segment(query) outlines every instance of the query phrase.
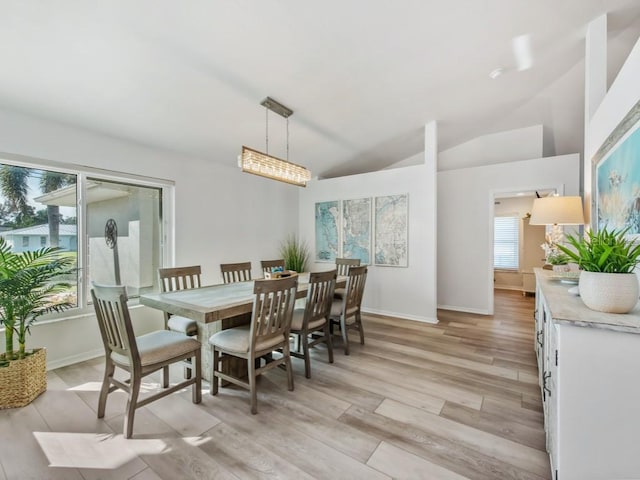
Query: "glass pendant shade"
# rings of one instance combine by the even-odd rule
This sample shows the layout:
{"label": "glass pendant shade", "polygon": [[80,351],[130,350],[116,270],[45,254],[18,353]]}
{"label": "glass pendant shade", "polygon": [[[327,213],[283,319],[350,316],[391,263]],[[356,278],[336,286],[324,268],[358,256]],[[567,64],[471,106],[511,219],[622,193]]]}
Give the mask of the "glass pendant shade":
{"label": "glass pendant shade", "polygon": [[302,187],[306,187],[306,183],[311,180],[311,172],[304,167],[258,151],[248,147],[242,146],[242,153],[239,158],[239,165],[243,172],[251,173],[257,175]]}

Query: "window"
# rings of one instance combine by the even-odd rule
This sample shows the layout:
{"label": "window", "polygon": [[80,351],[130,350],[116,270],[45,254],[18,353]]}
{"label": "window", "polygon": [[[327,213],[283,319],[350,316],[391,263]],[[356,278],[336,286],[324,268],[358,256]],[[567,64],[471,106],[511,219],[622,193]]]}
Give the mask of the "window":
{"label": "window", "polygon": [[135,297],[141,293],[154,291],[158,269],[161,265],[161,208],[162,192],[160,188],[136,185],[89,177],[87,181],[87,194],[88,274],[89,280],[98,283],[127,285],[128,297]]}
{"label": "window", "polygon": [[519,217],[515,216],[510,216],[506,217],[494,217],[494,268],[499,269],[518,270],[519,266]]}
{"label": "window", "polygon": [[169,257],[163,238],[163,198],[173,190],[170,183],[142,177],[99,171],[62,168],[55,166],[36,165],[0,160],[0,234],[14,251],[25,251],[48,246],[58,246],[65,255],[74,256],[78,269],[72,278],[60,279],[72,285],[65,298],[79,308],[86,308],[90,302],[90,282],[126,285],[129,297],[134,299],[141,293],[158,290],[157,271]]}

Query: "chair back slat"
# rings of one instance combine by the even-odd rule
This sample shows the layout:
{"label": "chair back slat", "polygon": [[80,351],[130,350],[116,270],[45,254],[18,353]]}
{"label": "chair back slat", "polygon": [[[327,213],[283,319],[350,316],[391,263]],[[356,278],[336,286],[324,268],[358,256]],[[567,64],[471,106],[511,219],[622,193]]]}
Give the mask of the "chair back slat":
{"label": "chair back slat", "polygon": [[252,279],[251,274],[251,262],[244,262],[240,263],[222,264],[220,266],[224,284],[226,284],[246,281],[250,281]]}
{"label": "chair back slat", "polygon": [[323,318],[328,319],[332,304],[337,274],[337,270],[333,270],[325,272],[315,272],[310,274],[306,300],[304,317],[303,322],[303,328],[306,329],[309,323]]}
{"label": "chair back slat", "polygon": [[255,351],[260,351],[260,345],[268,344],[274,338],[287,338],[289,334],[295,301],[298,279],[297,275],[285,278],[272,280],[256,280],[254,287],[255,296],[251,326],[251,339],[250,348]]}
{"label": "chair back slat", "polygon": [[162,292],[174,291],[186,289],[201,288],[201,267],[199,266],[194,266],[167,268],[159,268],[159,275]]}
{"label": "chair back slat", "polygon": [[127,303],[127,294],[124,286],[107,286],[94,284],[91,293],[98,322],[105,349],[105,354],[116,353],[128,357],[132,365],[139,360],[139,355]]}
{"label": "chair back slat", "polygon": [[283,259],[280,259],[276,260],[262,260],[261,262],[261,266],[263,273],[271,273],[273,268],[281,268],[283,271],[285,268],[285,260]]}
{"label": "chair back slat", "polygon": [[347,276],[349,272],[350,267],[355,266],[360,266],[361,261],[362,260],[358,259],[336,258],[337,275],[342,276]]}
{"label": "chair back slat", "polygon": [[360,307],[362,300],[367,274],[367,265],[363,266],[351,266],[349,270],[346,287],[346,292],[343,301],[343,311],[346,316],[354,314]]}

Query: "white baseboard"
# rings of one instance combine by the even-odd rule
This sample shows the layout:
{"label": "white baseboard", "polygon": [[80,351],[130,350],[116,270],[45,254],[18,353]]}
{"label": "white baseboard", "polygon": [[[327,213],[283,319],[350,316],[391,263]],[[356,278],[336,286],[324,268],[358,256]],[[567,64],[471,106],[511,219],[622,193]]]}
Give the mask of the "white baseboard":
{"label": "white baseboard", "polygon": [[476,309],[463,307],[444,305],[438,305],[439,310],[440,309],[446,310],[457,311],[467,313],[486,315],[490,315],[489,311],[487,310]]}
{"label": "white baseboard", "polygon": [[59,359],[53,360],[51,361],[47,360],[47,370],[51,370],[70,365],[91,359],[99,357],[104,355],[104,349],[101,348],[96,350],[84,352]]}
{"label": "white baseboard", "polygon": [[438,320],[437,318],[420,316],[412,315],[401,313],[385,311],[373,309],[366,309],[362,308],[362,313],[367,313],[392,317],[422,322],[424,323],[437,324]]}

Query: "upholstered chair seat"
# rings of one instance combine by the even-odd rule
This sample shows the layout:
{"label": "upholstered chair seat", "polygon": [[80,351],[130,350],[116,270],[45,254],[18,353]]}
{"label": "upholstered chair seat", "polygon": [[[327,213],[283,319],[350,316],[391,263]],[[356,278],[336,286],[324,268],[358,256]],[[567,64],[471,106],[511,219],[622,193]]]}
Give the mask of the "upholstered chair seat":
{"label": "upholstered chair seat", "polygon": [[197,330],[198,330],[196,321],[188,318],[174,315],[175,316],[171,316],[167,322],[167,326],[169,330],[181,333],[188,336],[193,336],[197,335]]}

